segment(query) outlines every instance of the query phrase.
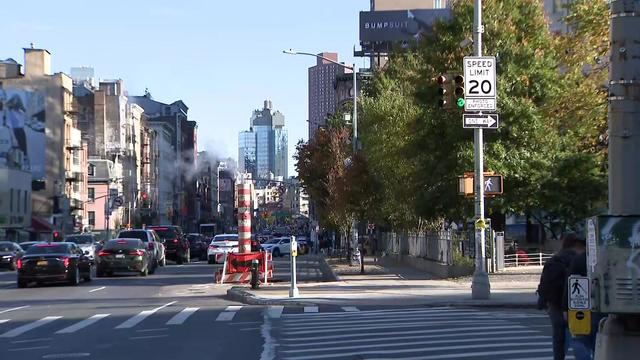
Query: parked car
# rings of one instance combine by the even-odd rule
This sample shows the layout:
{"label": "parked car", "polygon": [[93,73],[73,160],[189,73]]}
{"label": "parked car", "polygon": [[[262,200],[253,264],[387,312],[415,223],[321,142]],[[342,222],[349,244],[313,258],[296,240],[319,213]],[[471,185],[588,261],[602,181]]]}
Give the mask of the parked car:
{"label": "parked car", "polygon": [[96,277],[102,277],[105,275],[111,276],[116,272],[133,272],[142,276],[148,276],[150,268],[152,252],[140,239],[130,238],[120,238],[109,240],[100,251],[96,263]]}
{"label": "parked car", "polygon": [[121,230],[116,238],[135,238],[144,242],[146,246],[147,250],[149,250],[151,254],[151,265],[149,269],[149,274],[153,274],[158,266],[163,266],[166,264],[165,247],[158,235],[153,230],[145,229],[134,229],[130,230]]}
{"label": "parked car", "polygon": [[73,285],[79,285],[81,278],[85,281],[91,281],[91,262],[76,243],[58,242],[60,243],[41,243],[31,246],[17,262],[16,266],[18,271],[17,278],[17,287],[24,288],[28,286],[30,282],[37,282],[38,284],[46,282],[67,282]]}
{"label": "parked car", "polygon": [[291,237],[277,237],[279,238],[274,238],[262,244],[262,248],[266,251],[271,252],[274,257],[279,257],[285,254],[290,254],[291,250]]}
{"label": "parked car", "polygon": [[0,268],[7,268],[11,270],[16,270],[16,263],[19,258],[23,255],[24,251],[19,244],[13,242],[7,241],[0,241]]}
{"label": "parked car", "polygon": [[96,245],[98,244],[98,240],[96,238],[93,234],[74,234],[70,235],[67,235],[64,240],[66,242],[72,242],[78,245],[83,251],[89,257],[91,261],[95,261],[96,249]]}
{"label": "parked car", "polygon": [[174,261],[178,264],[182,264],[190,261],[190,248],[189,243],[179,226],[167,225],[160,226],[148,226],[147,229],[155,231],[165,246],[167,259]]}
{"label": "parked car", "polygon": [[192,233],[187,235],[187,239],[189,243],[190,249],[190,255],[198,258],[201,260],[207,260],[207,252],[208,242],[204,236],[200,234],[196,233]]}
{"label": "parked car", "polygon": [[221,234],[215,236],[208,247],[207,254],[209,264],[216,264],[216,255],[218,254],[237,253],[239,248],[238,235],[236,234]]}

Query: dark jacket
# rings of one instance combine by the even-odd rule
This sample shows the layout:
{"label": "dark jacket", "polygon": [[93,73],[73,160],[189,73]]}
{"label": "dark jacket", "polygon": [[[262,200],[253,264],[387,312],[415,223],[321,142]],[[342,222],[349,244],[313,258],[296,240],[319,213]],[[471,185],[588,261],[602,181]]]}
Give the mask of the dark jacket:
{"label": "dark jacket", "polygon": [[573,249],[565,249],[567,250],[562,250],[550,258],[544,266],[539,287],[538,286],[539,292],[543,299],[550,305],[560,308],[562,307],[564,302],[563,298],[570,266],[572,263],[576,253]]}

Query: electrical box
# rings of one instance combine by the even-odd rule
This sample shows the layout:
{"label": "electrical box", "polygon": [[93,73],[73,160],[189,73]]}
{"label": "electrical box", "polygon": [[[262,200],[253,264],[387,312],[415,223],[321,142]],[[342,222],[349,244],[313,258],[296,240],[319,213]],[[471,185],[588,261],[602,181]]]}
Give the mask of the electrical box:
{"label": "electrical box", "polygon": [[587,270],[592,283],[591,289],[592,310],[603,313],[640,313],[640,216],[623,216],[603,215],[587,219]]}

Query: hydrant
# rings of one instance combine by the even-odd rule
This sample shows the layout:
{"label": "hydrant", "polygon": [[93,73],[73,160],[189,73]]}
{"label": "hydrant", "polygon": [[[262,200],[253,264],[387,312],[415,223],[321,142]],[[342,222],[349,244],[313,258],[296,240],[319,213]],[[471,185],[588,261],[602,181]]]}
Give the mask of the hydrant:
{"label": "hydrant", "polygon": [[253,289],[259,289],[260,282],[259,279],[259,272],[258,270],[259,266],[259,262],[257,259],[253,259],[255,260],[252,260],[251,273],[251,281],[250,281],[252,290]]}

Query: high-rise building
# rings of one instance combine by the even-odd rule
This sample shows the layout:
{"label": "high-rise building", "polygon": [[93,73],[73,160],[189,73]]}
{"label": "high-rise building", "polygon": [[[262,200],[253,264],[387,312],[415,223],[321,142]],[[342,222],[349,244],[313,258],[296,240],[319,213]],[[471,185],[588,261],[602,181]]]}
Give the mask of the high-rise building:
{"label": "high-rise building", "polygon": [[371,11],[386,11],[399,10],[422,9],[436,9],[443,8],[447,6],[447,0],[371,0]]}
{"label": "high-rise building", "polygon": [[242,173],[251,173],[253,179],[267,179],[275,177],[287,177],[288,171],[288,134],[285,128],[285,118],[283,114],[278,111],[273,111],[271,100],[265,100],[263,109],[255,110],[251,117],[250,123],[251,125],[250,130],[240,132],[238,139],[238,159],[239,171]]}
{"label": "high-rise building", "polygon": [[[343,68],[341,66],[322,59],[318,58],[315,66],[309,68],[308,73],[308,97],[309,115],[308,123],[309,139],[313,138],[318,128],[325,125],[327,116],[335,113],[338,102],[334,85],[337,75],[341,73]],[[317,55],[338,62],[338,53],[324,52]]]}

